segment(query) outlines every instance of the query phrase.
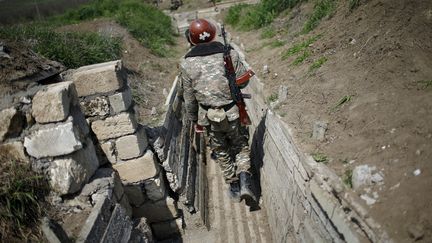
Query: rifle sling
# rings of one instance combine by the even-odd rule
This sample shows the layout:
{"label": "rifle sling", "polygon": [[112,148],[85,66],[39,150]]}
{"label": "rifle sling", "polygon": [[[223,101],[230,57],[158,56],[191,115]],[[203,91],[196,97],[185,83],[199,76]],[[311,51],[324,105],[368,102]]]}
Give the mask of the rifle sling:
{"label": "rifle sling", "polygon": [[224,46],[222,43],[215,41],[214,42],[204,43],[199,44],[193,47],[185,56],[185,58],[200,56],[206,56],[224,52]]}

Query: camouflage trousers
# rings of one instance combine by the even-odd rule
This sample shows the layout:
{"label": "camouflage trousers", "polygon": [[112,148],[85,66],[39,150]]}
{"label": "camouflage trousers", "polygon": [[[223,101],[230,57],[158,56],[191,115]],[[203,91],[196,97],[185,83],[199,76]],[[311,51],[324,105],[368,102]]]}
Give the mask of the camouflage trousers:
{"label": "camouflage trousers", "polygon": [[248,144],[249,136],[247,128],[241,126],[238,119],[228,123],[225,129],[212,129],[212,125],[208,131],[210,141],[211,149],[217,160],[223,173],[224,178],[226,183],[230,183],[234,181],[238,180],[238,174],[241,172],[249,172],[250,166],[250,150]]}

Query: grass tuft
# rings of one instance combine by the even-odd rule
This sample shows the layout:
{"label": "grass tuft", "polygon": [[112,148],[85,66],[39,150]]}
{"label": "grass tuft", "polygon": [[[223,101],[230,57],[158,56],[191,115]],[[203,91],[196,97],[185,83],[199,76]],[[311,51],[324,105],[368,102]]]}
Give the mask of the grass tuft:
{"label": "grass tuft", "polygon": [[298,56],[293,62],[292,64],[297,66],[298,65],[302,64],[310,55],[310,52],[308,50],[304,50],[302,55]]}
{"label": "grass tuft", "polygon": [[360,5],[360,0],[348,0],[349,4],[349,7],[350,11],[354,10],[356,8]]}
{"label": "grass tuft", "polygon": [[350,188],[354,187],[353,186],[352,183],[352,179],[353,173],[352,169],[347,169],[344,174],[342,178],[344,184],[348,186]]}
{"label": "grass tuft", "polygon": [[273,29],[275,28],[267,27],[263,29],[261,33],[261,37],[262,39],[266,39],[273,38],[275,35],[276,37],[276,31]]}
{"label": "grass tuft", "polygon": [[278,97],[278,94],[274,93],[270,95],[267,99],[269,103],[271,103],[277,101]]}
{"label": "grass tuft", "polygon": [[293,46],[286,51],[282,53],[282,60],[286,60],[287,58],[296,54],[302,51],[308,47],[310,45],[316,41],[321,37],[321,35],[317,35],[312,37],[300,43],[298,43]]}
{"label": "grass tuft", "polygon": [[343,97],[337,102],[337,104],[330,110],[333,111],[334,111],[341,107],[342,105],[350,101],[351,101],[352,97],[351,95],[347,95]]}
{"label": "grass tuft", "polygon": [[314,62],[312,64],[309,69],[309,71],[313,71],[320,68],[327,60],[327,58],[326,57],[322,57],[320,58]]}
{"label": "grass tuft", "polygon": [[13,241],[19,239],[26,241],[38,241],[39,237],[37,228],[39,219],[43,213],[41,203],[49,191],[48,184],[44,177],[33,172],[28,164],[14,159],[6,152],[2,150],[0,153],[0,213],[0,242],[4,242]]}
{"label": "grass tuft", "polygon": [[305,24],[302,31],[305,35],[317,27],[322,19],[327,16],[330,16],[334,11],[336,7],[336,3],[338,3],[334,0],[320,0],[316,1],[312,15],[310,16],[308,20]]}
{"label": "grass tuft", "polygon": [[326,155],[319,152],[317,152],[312,154],[311,153],[312,157],[316,162],[321,163],[327,164],[328,162],[328,157]]}
{"label": "grass tuft", "polygon": [[432,87],[432,80],[420,80],[422,81],[417,81],[417,84],[421,86],[421,89],[426,89],[430,87]]}

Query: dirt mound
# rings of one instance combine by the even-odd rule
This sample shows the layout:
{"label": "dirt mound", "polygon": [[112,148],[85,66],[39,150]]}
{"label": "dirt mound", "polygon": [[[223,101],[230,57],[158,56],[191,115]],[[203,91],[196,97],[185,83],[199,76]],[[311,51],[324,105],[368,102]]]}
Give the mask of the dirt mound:
{"label": "dirt mound", "polygon": [[[275,109],[293,129],[296,139],[308,153],[317,154],[349,184],[353,169],[359,165],[367,164],[382,175],[385,181],[357,189],[356,193],[364,198],[368,197],[376,202],[368,206],[371,214],[397,242],[408,242],[421,237],[420,242],[430,242],[432,238],[432,196],[429,192],[432,185],[432,103],[432,1],[410,1],[373,0],[364,2],[350,13],[346,2],[340,2],[334,16],[322,21],[317,29],[305,36],[296,34],[313,8],[310,3],[295,8],[286,16],[277,20],[272,26],[278,30],[278,35],[272,39],[290,43],[281,47],[271,48],[267,41],[259,38],[260,33],[237,33],[246,48],[248,60],[257,70],[267,64],[271,72],[259,74],[266,84],[269,101],[273,101],[281,85],[288,86],[288,98]],[[307,48],[310,54],[303,63],[295,66],[296,55],[282,61],[281,55],[294,45],[315,37],[317,41],[310,43]],[[320,141],[312,138],[313,126],[316,121],[325,121],[328,125],[324,140]],[[322,59],[322,66],[310,67],[318,61]]]}

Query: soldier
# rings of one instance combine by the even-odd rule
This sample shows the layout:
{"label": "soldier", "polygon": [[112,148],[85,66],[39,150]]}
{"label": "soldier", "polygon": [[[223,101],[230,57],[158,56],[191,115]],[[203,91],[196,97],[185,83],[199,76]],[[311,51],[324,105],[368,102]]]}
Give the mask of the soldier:
{"label": "soldier", "polygon": [[[226,183],[230,185],[229,194],[236,200],[256,200],[251,188],[250,157],[250,150],[248,146],[248,132],[246,127],[241,126],[239,119],[239,110],[232,98],[229,85],[226,76],[223,56],[224,46],[221,42],[215,41],[216,27],[205,19],[196,19],[189,25],[189,41],[193,46],[181,61],[180,68],[180,80],[182,85],[186,111],[186,117],[194,123],[196,132],[203,132],[203,126],[207,130],[210,140],[211,148],[221,168]],[[247,71],[241,62],[238,54],[235,50],[231,50],[231,58],[238,77]]]}

